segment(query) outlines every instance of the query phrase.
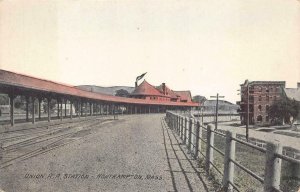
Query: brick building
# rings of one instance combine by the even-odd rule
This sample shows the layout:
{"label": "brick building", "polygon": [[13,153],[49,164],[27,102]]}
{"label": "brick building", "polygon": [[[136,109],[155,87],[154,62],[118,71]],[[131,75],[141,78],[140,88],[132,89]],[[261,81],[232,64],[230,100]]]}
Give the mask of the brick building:
{"label": "brick building", "polygon": [[250,81],[246,80],[241,86],[241,101],[237,103],[240,107],[241,120],[242,124],[247,124],[247,108],[249,105],[249,124],[262,125],[267,125],[271,123],[268,112],[271,105],[282,97],[284,91],[285,85],[285,81]]}

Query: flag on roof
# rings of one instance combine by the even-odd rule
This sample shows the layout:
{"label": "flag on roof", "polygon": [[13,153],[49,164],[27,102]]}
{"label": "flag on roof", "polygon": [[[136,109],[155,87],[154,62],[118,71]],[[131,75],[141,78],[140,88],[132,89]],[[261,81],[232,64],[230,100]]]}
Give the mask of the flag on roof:
{"label": "flag on roof", "polygon": [[145,76],[147,72],[145,73],[144,73],[141,75],[137,77],[136,76],[136,81],[137,81],[141,79]]}

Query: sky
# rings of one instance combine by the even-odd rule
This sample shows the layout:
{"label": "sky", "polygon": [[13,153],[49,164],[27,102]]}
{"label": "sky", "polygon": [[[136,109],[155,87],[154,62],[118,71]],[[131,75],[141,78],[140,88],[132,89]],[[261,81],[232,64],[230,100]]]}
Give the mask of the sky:
{"label": "sky", "polygon": [[103,86],[134,86],[135,77],[147,71],[145,78],[150,84],[158,85],[164,82],[173,90],[191,90],[192,95],[202,95],[208,98],[218,93],[225,96],[225,99],[234,103],[240,99],[238,93],[239,86],[247,79],[252,80],[286,81],[288,87],[294,88],[300,80],[300,1],[296,0],[165,0],[105,0],[101,1],[83,0],[47,0],[43,1],[33,0],[0,0],[0,68],[2,69],[73,85],[89,84]]}

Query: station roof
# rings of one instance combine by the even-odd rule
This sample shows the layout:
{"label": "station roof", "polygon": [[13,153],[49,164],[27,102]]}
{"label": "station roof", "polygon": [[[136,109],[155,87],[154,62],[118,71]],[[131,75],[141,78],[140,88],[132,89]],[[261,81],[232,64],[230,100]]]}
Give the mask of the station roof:
{"label": "station roof", "polygon": [[178,106],[185,106],[190,107],[195,106],[199,106],[199,103],[188,102],[186,103],[182,102],[160,101],[155,100],[151,101],[142,99],[130,98],[120,97],[108,95],[81,90],[73,86],[63,84],[43,79],[21,74],[8,71],[0,69],[0,91],[5,88],[12,89],[17,89],[24,90],[35,93],[41,93],[46,95],[49,94],[55,94],[63,96],[69,96],[78,98],[82,98],[109,102],[120,103],[136,104],[153,105]]}
{"label": "station roof", "polygon": [[191,92],[189,91],[175,91],[174,90],[175,94],[179,95],[181,100],[191,101],[192,100],[191,96]]}
{"label": "station roof", "polygon": [[164,97],[166,96],[162,94],[155,88],[145,80],[139,85],[139,86],[135,88],[135,90],[129,95],[140,95],[155,96],[159,96]]}
{"label": "station roof", "polygon": [[165,93],[166,95],[165,96],[172,98],[178,99],[176,98],[180,97],[176,94],[175,93],[175,92],[171,90],[168,86],[161,84],[160,86],[156,87],[161,93],[165,92],[163,91],[163,86],[165,86],[165,89],[166,93]]}

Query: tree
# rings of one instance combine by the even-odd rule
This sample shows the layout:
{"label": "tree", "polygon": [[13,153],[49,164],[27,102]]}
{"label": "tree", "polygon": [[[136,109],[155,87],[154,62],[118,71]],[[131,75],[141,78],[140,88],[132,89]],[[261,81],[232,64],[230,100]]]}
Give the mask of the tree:
{"label": "tree", "polygon": [[203,103],[207,100],[204,96],[198,95],[197,95],[193,97],[192,101],[198,103]]}
{"label": "tree", "polygon": [[292,126],[295,121],[299,113],[300,109],[300,103],[294,99],[292,100],[288,98],[284,98],[276,102],[272,105],[271,106],[269,110],[269,115],[271,119],[274,123],[278,123],[282,122],[282,123],[286,122],[291,124]]}
{"label": "tree", "polygon": [[118,91],[117,89],[115,96],[126,97],[130,96],[129,95],[129,92],[127,90],[123,89],[119,89]]}

